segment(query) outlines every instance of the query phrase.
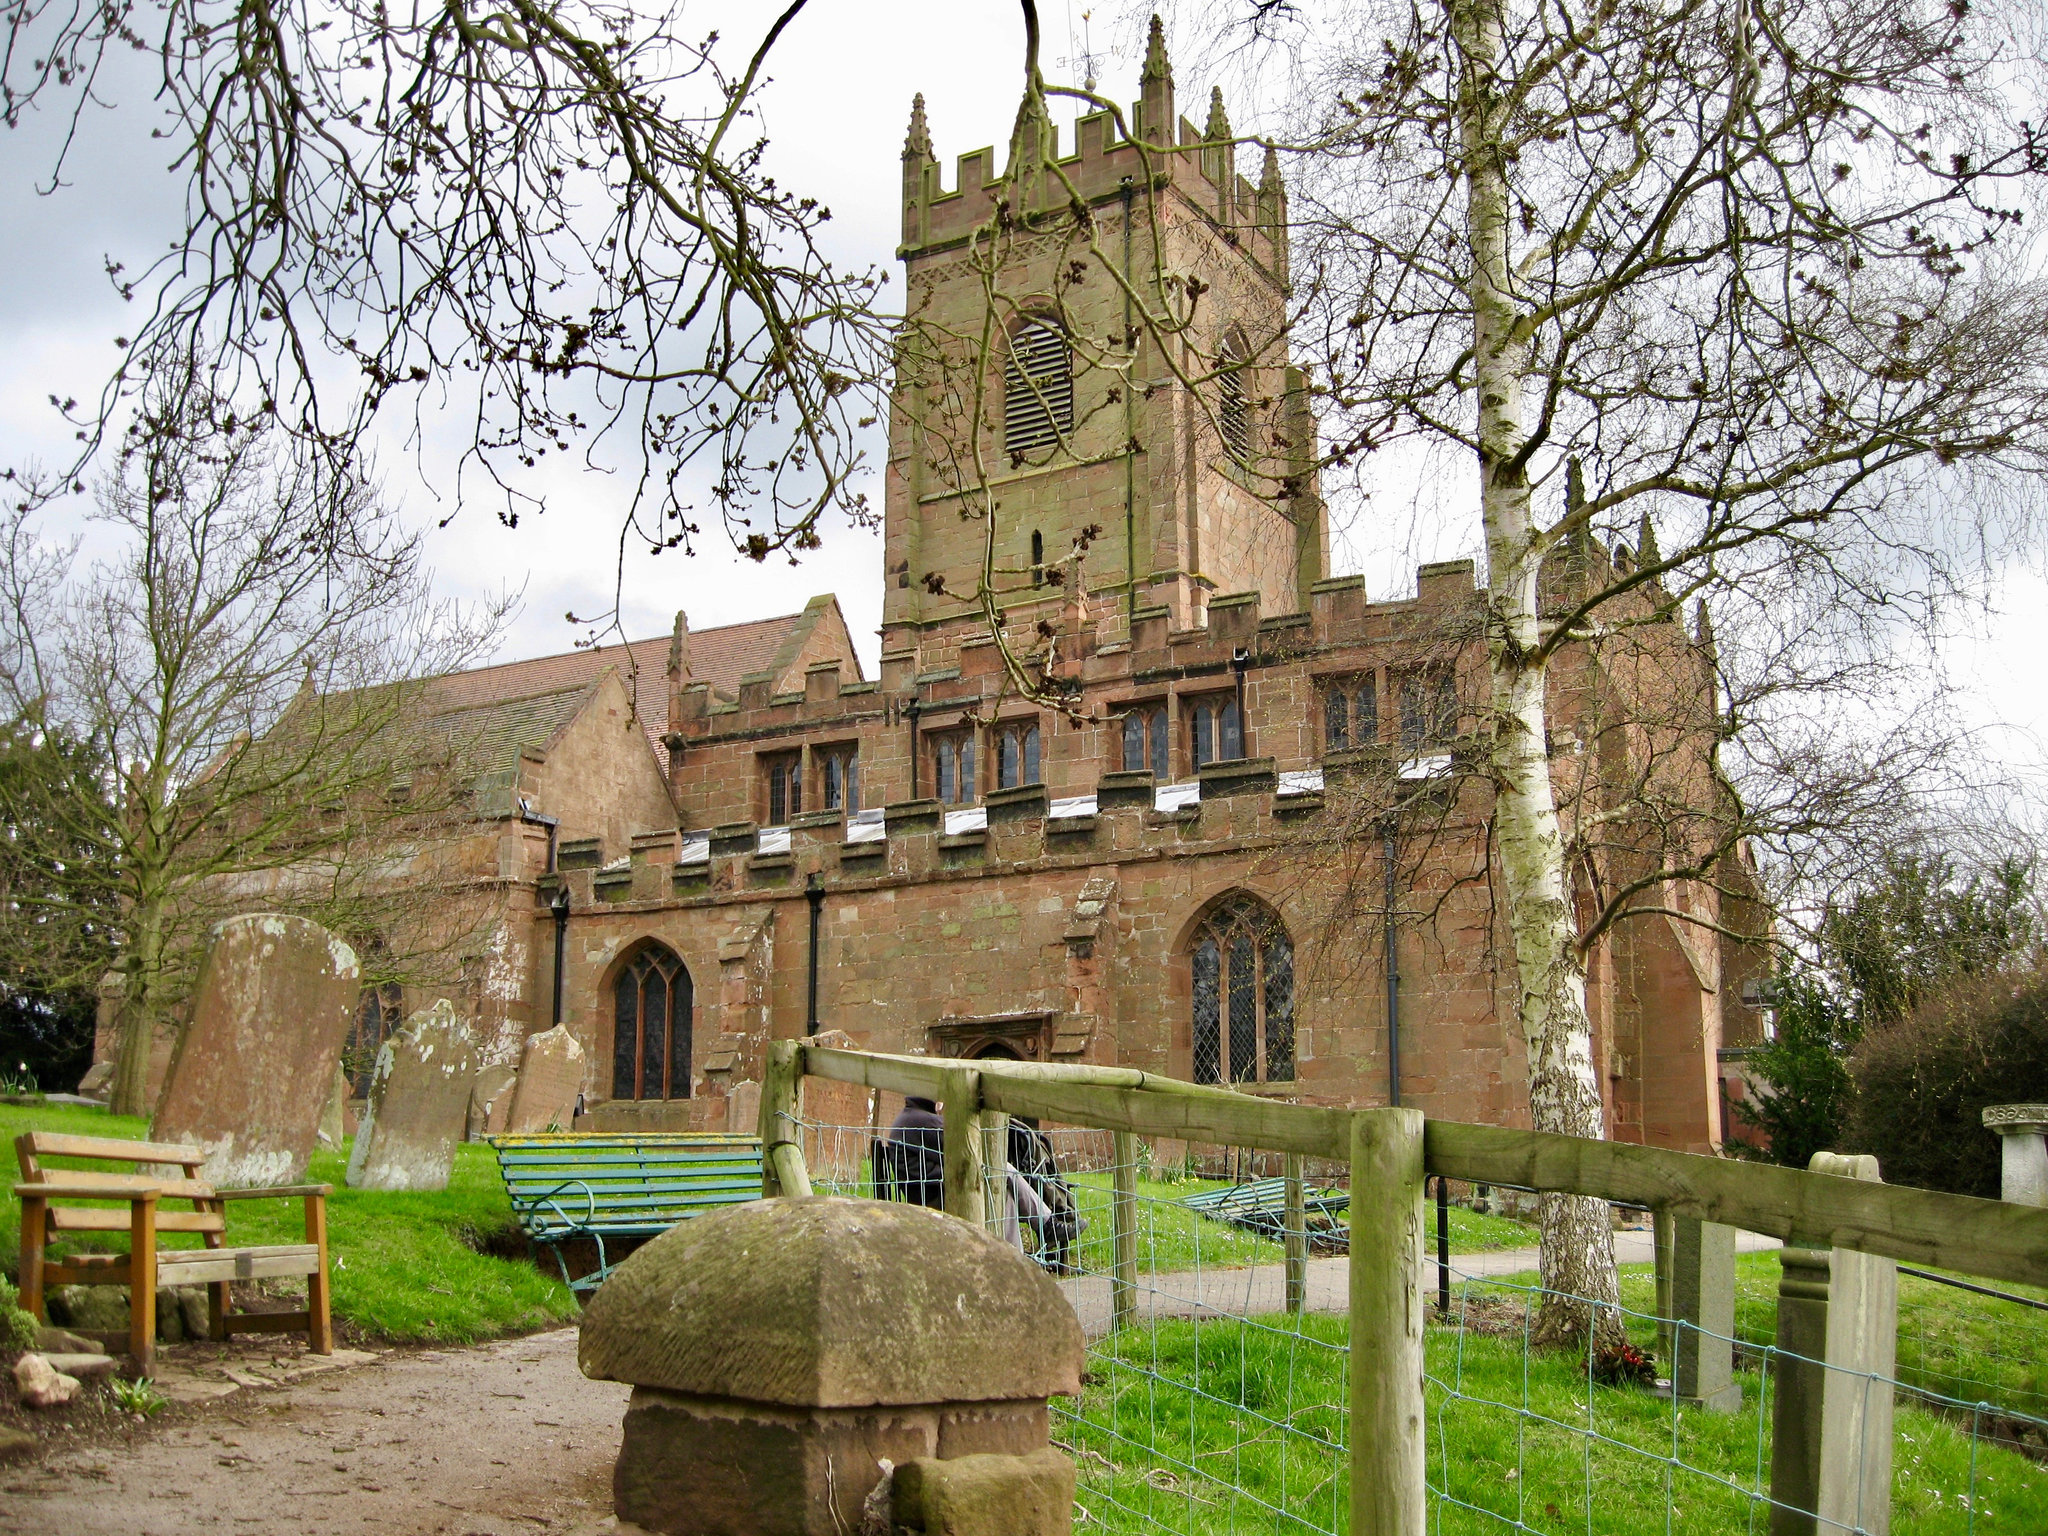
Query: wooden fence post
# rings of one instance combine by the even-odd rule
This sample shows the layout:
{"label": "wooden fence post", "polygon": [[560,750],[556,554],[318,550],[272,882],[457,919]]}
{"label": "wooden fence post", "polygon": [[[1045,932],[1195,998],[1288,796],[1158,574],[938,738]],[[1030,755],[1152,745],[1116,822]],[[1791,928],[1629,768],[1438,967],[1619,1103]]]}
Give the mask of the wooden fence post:
{"label": "wooden fence post", "polygon": [[1286,1311],[1293,1314],[1302,1312],[1305,1304],[1308,1245],[1305,1223],[1304,1160],[1300,1154],[1289,1153],[1285,1161],[1284,1250]]}
{"label": "wooden fence post", "polygon": [[1352,1120],[1349,1284],[1350,1536],[1424,1536],[1427,1520],[1424,1431],[1423,1358],[1424,1116],[1419,1110],[1390,1108],[1355,1111]]}
{"label": "wooden fence post", "polygon": [[801,1129],[797,1121],[802,1071],[802,1042],[795,1040],[772,1041],[768,1048],[760,1096],[758,1132],[762,1148],[762,1198],[811,1195],[811,1191],[802,1158],[800,1141]]}
{"label": "wooden fence post", "polygon": [[948,1071],[943,1106],[944,1210],[978,1227],[987,1228],[987,1211],[979,1071],[969,1068]]}
{"label": "wooden fence post", "polygon": [[1113,1181],[1111,1211],[1112,1235],[1112,1330],[1121,1330],[1134,1322],[1137,1261],[1136,1205],[1136,1138],[1131,1132],[1113,1132]]}

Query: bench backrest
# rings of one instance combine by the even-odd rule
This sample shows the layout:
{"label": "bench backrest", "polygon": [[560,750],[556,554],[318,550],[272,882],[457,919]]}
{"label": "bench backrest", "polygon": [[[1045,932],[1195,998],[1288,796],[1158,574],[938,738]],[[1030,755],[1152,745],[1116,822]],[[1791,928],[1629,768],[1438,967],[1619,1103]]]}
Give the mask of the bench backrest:
{"label": "bench backrest", "polygon": [[[141,1185],[155,1185],[166,1198],[211,1201],[216,1194],[210,1185],[194,1177],[206,1154],[197,1147],[28,1130],[14,1138],[23,1183],[37,1183],[60,1180],[70,1186],[89,1184],[106,1188],[109,1198],[116,1198]],[[44,1164],[46,1157],[78,1161],[127,1163],[134,1171],[121,1174],[105,1170],[52,1169]],[[145,1170],[166,1167],[181,1169],[182,1177],[162,1177]]]}
{"label": "bench backrest", "polygon": [[554,1134],[490,1137],[516,1217],[531,1235],[554,1236],[586,1227],[612,1233],[656,1233],[703,1212],[758,1199],[761,1193],[761,1147],[757,1137],[711,1133],[653,1133],[632,1135]]}

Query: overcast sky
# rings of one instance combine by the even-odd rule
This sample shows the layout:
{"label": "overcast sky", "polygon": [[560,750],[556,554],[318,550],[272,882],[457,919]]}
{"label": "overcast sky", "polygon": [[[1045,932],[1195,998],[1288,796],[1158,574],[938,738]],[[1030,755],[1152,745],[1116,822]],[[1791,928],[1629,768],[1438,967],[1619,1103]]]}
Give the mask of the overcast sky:
{"label": "overcast sky", "polygon": [[[1015,7],[998,0],[815,0],[786,37],[764,102],[779,176],[833,207],[835,254],[845,262],[894,264],[902,137],[912,94],[922,90],[947,185],[959,153],[1006,140],[1017,102],[1021,31]],[[68,186],[48,197],[35,191],[55,141],[49,123],[33,124],[10,137],[0,179],[0,464],[62,459],[69,438],[47,402],[51,393],[90,398],[110,369],[125,318],[103,272],[109,257],[137,268],[175,232],[178,187],[165,172],[166,144],[151,140],[146,88],[113,93],[127,109],[90,120]],[[396,437],[379,453],[387,491],[428,534],[430,555],[449,594],[523,588],[524,606],[501,651],[505,660],[566,649],[578,635],[562,615],[607,609],[613,588],[618,496],[612,480],[561,466],[545,514],[507,531],[488,506],[456,508],[420,479]],[[664,633],[679,607],[697,628],[797,610],[812,593],[837,592],[870,667],[881,610],[880,535],[828,527],[825,547],[794,567],[779,559],[759,566],[733,556],[713,526],[696,558],[629,556],[624,579],[625,625],[636,636]],[[1978,635],[1950,649],[1974,717],[1996,731],[1999,755],[2031,768],[2048,728],[2048,586],[2036,560],[2009,568]],[[1365,571],[1374,596],[1396,596],[1415,560],[1477,553],[1477,530],[1419,516],[1405,478],[1389,465],[1386,486],[1337,530],[1339,571]],[[1134,97],[1139,54],[1134,19],[1100,5],[1090,30],[1105,92]],[[737,4],[685,7],[686,26],[751,45],[767,8]],[[1044,5],[1051,67],[1063,68],[1082,27],[1081,7]],[[1182,103],[1205,101],[1208,87],[1183,50],[1176,54]],[[1249,104],[1232,103],[1241,131],[1255,116]],[[867,487],[879,506],[879,475]]]}

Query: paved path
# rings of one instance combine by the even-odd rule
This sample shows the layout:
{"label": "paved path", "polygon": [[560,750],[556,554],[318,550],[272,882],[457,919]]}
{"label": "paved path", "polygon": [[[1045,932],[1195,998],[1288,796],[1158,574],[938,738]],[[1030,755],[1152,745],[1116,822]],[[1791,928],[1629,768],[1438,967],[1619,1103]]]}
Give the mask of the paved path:
{"label": "paved path", "polygon": [[[1138,1321],[1205,1316],[1249,1316],[1281,1312],[1285,1305],[1284,1267],[1275,1265],[1140,1275],[1136,1300]],[[1348,1308],[1348,1259],[1336,1257],[1310,1260],[1307,1267],[1306,1311],[1341,1314]],[[1540,1254],[1535,1247],[1452,1254],[1453,1277],[1488,1278],[1535,1272]],[[1111,1312],[1111,1282],[1106,1275],[1087,1275],[1060,1282],[1090,1338],[1109,1332]],[[1616,1259],[1621,1264],[1654,1264],[1654,1237],[1648,1229],[1615,1232]],[[1778,1248],[1777,1240],[1739,1231],[1738,1251],[1747,1252]],[[1425,1285],[1435,1286],[1434,1247],[1425,1270]]]}

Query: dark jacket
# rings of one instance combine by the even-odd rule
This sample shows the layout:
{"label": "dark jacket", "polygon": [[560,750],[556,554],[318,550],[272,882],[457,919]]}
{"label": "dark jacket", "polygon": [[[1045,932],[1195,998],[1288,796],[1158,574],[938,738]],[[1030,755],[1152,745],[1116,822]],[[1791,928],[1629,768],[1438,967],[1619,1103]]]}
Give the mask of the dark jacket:
{"label": "dark jacket", "polygon": [[876,1198],[901,1200],[934,1209],[942,1209],[944,1190],[943,1121],[931,1100],[910,1097],[885,1136],[872,1149],[872,1173]]}

